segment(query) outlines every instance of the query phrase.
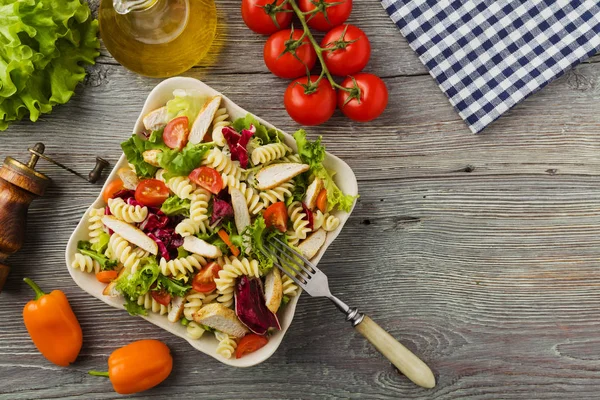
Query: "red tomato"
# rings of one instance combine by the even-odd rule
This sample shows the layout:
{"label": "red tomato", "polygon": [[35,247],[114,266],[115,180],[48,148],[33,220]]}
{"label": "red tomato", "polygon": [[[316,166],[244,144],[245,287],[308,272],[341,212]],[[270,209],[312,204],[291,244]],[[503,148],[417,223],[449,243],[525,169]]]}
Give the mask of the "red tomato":
{"label": "red tomato", "polygon": [[293,56],[293,52],[289,52],[290,46],[294,46],[293,41],[302,38],[303,30],[295,30],[287,29],[275,33],[269,37],[264,46],[263,54],[265,63],[268,69],[275,75],[282,78],[291,79],[299,77],[306,74],[307,70],[311,70],[314,66],[316,61],[316,53],[306,36],[295,50],[297,58]]}
{"label": "red tomato", "polygon": [[[242,0],[241,11],[243,20],[248,27],[255,32],[260,34],[267,35],[271,34],[281,29],[287,28],[291,24],[293,13],[288,2],[281,8],[289,12],[273,10],[273,0]],[[280,6],[283,0],[276,0],[275,6]],[[273,17],[268,13],[272,11],[277,24],[273,21]]]}
{"label": "red tomato", "polygon": [[246,355],[254,352],[263,347],[268,343],[268,339],[266,337],[255,334],[248,334],[241,339],[237,347],[236,352],[236,358],[238,359]]}
{"label": "red tomato", "polygon": [[215,262],[211,262],[203,267],[194,277],[192,283],[192,287],[196,292],[203,293],[208,293],[216,289],[216,285],[213,280],[218,277],[218,273],[223,268]]}
{"label": "red tomato", "polygon": [[116,179],[112,181],[111,181],[106,187],[103,192],[103,199],[105,203],[108,203],[108,200],[114,197],[115,194],[124,189],[124,185],[122,180],[120,179]]}
{"label": "red tomato", "polygon": [[[345,22],[349,17],[352,10],[352,0],[342,0],[342,3],[334,6],[324,7],[329,3],[336,3],[341,0],[298,0],[299,9],[305,13],[313,10],[319,7],[319,11],[314,14],[306,16],[307,22],[310,27],[320,31],[326,31]],[[326,18],[324,13],[328,16]]]}
{"label": "red tomato", "polygon": [[175,118],[168,123],[164,129],[163,134],[163,141],[169,148],[174,149],[182,150],[188,142],[189,130],[189,120],[187,116],[183,116],[181,117]]}
{"label": "red tomato", "polygon": [[319,210],[323,213],[326,213],[327,209],[327,191],[326,189],[322,189],[318,195],[316,201],[316,205]]}
{"label": "red tomato", "polygon": [[[306,95],[304,86],[308,81],[308,77],[304,77],[296,80],[289,85],[284,95],[284,105],[290,117],[300,124],[305,125],[318,125],[327,121],[334,113],[336,106],[336,93],[327,79],[323,77],[314,92]],[[318,76],[312,75],[309,80],[313,83],[317,81]]]}
{"label": "red tomato", "polygon": [[[347,117],[355,121],[364,122],[370,121],[378,117],[385,110],[388,100],[388,92],[385,83],[378,77],[372,74],[364,73],[353,75],[357,85],[360,90],[360,101],[356,98],[348,99],[352,93],[340,90],[338,93],[338,106]],[[341,86],[348,88],[354,87],[354,83],[351,76],[342,82]]]}
{"label": "red tomato", "polygon": [[168,306],[171,301],[171,296],[166,290],[162,289],[163,290],[151,290],[150,293],[153,299],[157,302],[161,304],[161,305]]}
{"label": "red tomato", "polygon": [[209,191],[214,194],[218,194],[222,190],[223,186],[223,181],[221,176],[215,169],[208,167],[200,167],[193,170],[188,176],[191,181]]}
{"label": "red tomato", "polygon": [[288,215],[285,203],[283,202],[276,202],[267,208],[264,213],[263,216],[267,227],[270,228],[272,227],[277,229],[282,232],[286,232],[287,228]]}
{"label": "red tomato", "polygon": [[118,274],[118,272],[113,270],[108,270],[110,271],[101,271],[95,274],[96,278],[99,282],[105,283],[109,283],[113,280],[117,278]]}
{"label": "red tomato", "polygon": [[[343,25],[334,28],[326,34],[320,46],[325,49],[336,47],[336,42],[342,47],[335,50],[324,52],[324,60],[327,67],[333,75],[344,76],[351,75],[360,72],[367,64],[369,60],[371,50],[369,40],[363,31],[354,25]],[[353,42],[346,44],[341,42]]]}
{"label": "red tomato", "polygon": [[169,190],[163,181],[155,179],[147,179],[138,183],[135,193],[135,199],[139,202],[146,206],[153,207],[160,207],[169,196]]}

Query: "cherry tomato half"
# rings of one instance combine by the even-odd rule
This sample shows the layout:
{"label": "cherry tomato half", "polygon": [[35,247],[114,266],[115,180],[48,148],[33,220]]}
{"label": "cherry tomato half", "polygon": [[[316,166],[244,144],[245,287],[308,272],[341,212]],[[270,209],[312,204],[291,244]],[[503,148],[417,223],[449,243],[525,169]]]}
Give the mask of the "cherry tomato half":
{"label": "cherry tomato half", "polygon": [[188,177],[191,181],[209,191],[214,194],[218,194],[222,190],[223,186],[223,181],[221,175],[214,169],[209,167],[203,166],[195,169],[190,173]]}
{"label": "cherry tomato half", "polygon": [[[387,106],[388,98],[388,91],[384,82],[378,77],[372,74],[364,73],[353,75],[360,90],[360,101],[355,98],[348,101],[350,95],[348,92],[340,90],[338,93],[338,106],[345,115],[349,118],[356,121],[363,122],[371,121],[381,115]],[[354,84],[351,76],[342,82],[341,86],[348,88],[352,88]]]}
{"label": "cherry tomato half", "polygon": [[[291,24],[293,13],[290,5],[287,3],[282,8],[289,11],[281,11],[274,14],[277,24],[275,24],[272,17],[268,14],[267,10],[272,8],[273,0],[242,0],[241,11],[243,20],[248,27],[253,31],[260,34],[267,35],[274,33],[281,29],[285,29]],[[284,0],[277,0],[275,3],[276,7],[282,4]]]}
{"label": "cherry tomato half", "polygon": [[169,190],[165,183],[157,179],[147,179],[140,182],[137,187],[135,193],[135,199],[139,202],[146,206],[153,207],[160,207],[169,196]]}
{"label": "cherry tomato half", "polygon": [[192,287],[196,292],[203,293],[208,293],[216,289],[216,285],[214,281],[218,276],[219,271],[223,268],[215,262],[211,262],[204,266],[194,277],[192,283]]}
{"label": "cherry tomato half", "polygon": [[319,193],[316,200],[316,205],[319,210],[323,213],[326,213],[327,209],[327,191],[326,189],[322,189]]}
{"label": "cherry tomato half", "polygon": [[163,290],[151,290],[150,293],[153,299],[160,304],[166,306],[168,306],[172,299],[171,296],[166,290],[162,289]]}
{"label": "cherry tomato half", "polygon": [[184,116],[175,118],[168,123],[165,127],[163,133],[163,141],[169,148],[174,149],[182,150],[188,142],[189,130],[189,120],[187,116]]}
{"label": "cherry tomato half", "polygon": [[333,75],[344,76],[355,74],[361,71],[367,64],[369,60],[371,51],[370,43],[364,32],[359,28],[353,25],[342,25],[334,28],[326,34],[320,46],[325,49],[334,47],[337,41],[352,42],[345,45],[345,48],[340,48],[336,50],[324,52],[324,60],[327,67]]}
{"label": "cherry tomato half", "polygon": [[[317,30],[325,32],[336,26],[340,25],[346,21],[350,15],[352,10],[352,0],[341,0],[344,1],[340,4],[333,6],[326,7],[325,10],[327,17],[320,11],[312,15],[306,16],[308,25]],[[314,10],[318,6],[322,8],[329,3],[338,3],[340,0],[299,0],[298,5],[302,12],[306,12]]]}
{"label": "cherry tomato half", "polygon": [[106,187],[103,192],[103,199],[105,203],[108,203],[108,200],[114,197],[115,194],[124,189],[124,185],[122,180],[120,179],[116,179],[112,181],[111,181]]}
{"label": "cherry tomato half", "polygon": [[309,72],[314,66],[317,58],[316,53],[309,41],[308,37],[305,37],[300,45],[295,50],[297,58],[290,52],[286,52],[286,43],[290,43],[294,40],[299,40],[303,34],[303,30],[295,30],[287,29],[275,33],[269,37],[264,46],[263,54],[265,63],[268,69],[275,75],[282,78],[291,79],[305,75],[308,67]]}
{"label": "cherry tomato half", "polygon": [[[334,113],[336,106],[336,93],[329,82],[326,78],[322,78],[314,92],[306,95],[304,86],[308,81],[308,77],[303,77],[292,82],[288,87],[284,95],[284,105],[290,117],[300,124],[311,126],[321,124],[327,121]],[[309,78],[313,83],[318,80],[318,76],[313,75]]]}
{"label": "cherry tomato half", "polygon": [[255,334],[248,334],[241,339],[237,347],[236,352],[236,358],[238,359],[246,355],[254,352],[263,347],[268,343],[268,339],[266,337]]}
{"label": "cherry tomato half", "polygon": [[288,215],[285,203],[283,202],[276,202],[268,207],[265,211],[263,215],[267,228],[273,228],[277,229],[282,232],[286,232],[287,228]]}

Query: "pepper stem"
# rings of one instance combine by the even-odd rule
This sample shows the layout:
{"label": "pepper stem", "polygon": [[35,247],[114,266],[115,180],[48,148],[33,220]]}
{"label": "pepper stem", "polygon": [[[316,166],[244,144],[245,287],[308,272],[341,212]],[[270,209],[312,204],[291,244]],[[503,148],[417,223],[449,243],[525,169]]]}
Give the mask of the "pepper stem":
{"label": "pepper stem", "polygon": [[34,291],[36,295],[35,300],[37,300],[43,296],[45,295],[45,294],[38,285],[28,278],[23,278],[24,282],[28,284]]}
{"label": "pepper stem", "polygon": [[110,377],[109,376],[109,372],[107,371],[98,371],[92,370],[87,372],[89,373],[87,374],[94,376]]}

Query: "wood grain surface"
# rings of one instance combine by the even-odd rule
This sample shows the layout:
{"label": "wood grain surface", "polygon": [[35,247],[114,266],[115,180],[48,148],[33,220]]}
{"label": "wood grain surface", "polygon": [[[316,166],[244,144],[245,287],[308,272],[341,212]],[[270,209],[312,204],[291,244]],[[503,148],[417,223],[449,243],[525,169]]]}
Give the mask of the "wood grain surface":
{"label": "wood grain surface", "polygon": [[[249,369],[232,369],[196,351],[185,342],[140,319],[111,308],[81,291],[70,278],[63,259],[66,242],[81,216],[99,192],[99,188],[41,161],[39,168],[55,180],[44,197],[33,202],[29,217],[27,239],[23,249],[7,261],[14,269],[0,298],[0,399],[111,399],[117,397],[108,381],[85,374],[89,369],[102,369],[113,349],[140,338],[159,338],[169,345],[175,357],[175,369],[166,383],[136,398],[226,399],[339,398],[368,399],[596,399],[600,390],[600,268],[600,65],[594,57],[513,109],[479,136],[472,135],[435,84],[377,1],[357,0],[350,22],[360,25],[371,39],[373,51],[367,70],[383,76],[390,92],[390,104],[382,117],[369,124],[352,123],[337,112],[327,124],[310,130],[310,135],[323,135],[328,150],[344,159],[356,171],[361,197],[348,223],[319,265],[329,276],[333,293],[364,311],[431,366],[438,384],[431,390],[415,387],[346,323],[328,301],[301,297],[294,322],[279,349],[267,362]],[[86,174],[93,167],[96,154],[114,163],[120,155],[119,143],[128,136],[149,91],[159,82],[127,72],[104,51],[73,99],[36,123],[21,122],[0,135],[0,155],[26,159],[27,148],[40,140],[46,144],[46,153]],[[198,66],[185,75],[200,79],[229,96],[235,102],[290,133],[298,128],[283,109],[282,98],[287,82],[269,74],[262,62],[263,39],[245,28],[239,14],[239,0],[217,0],[221,25],[217,46],[221,49],[217,64]],[[84,345],[78,361],[68,369],[52,366],[36,351],[23,325],[20,311],[32,293],[21,280],[28,275],[43,288],[65,290],[84,330]]]}

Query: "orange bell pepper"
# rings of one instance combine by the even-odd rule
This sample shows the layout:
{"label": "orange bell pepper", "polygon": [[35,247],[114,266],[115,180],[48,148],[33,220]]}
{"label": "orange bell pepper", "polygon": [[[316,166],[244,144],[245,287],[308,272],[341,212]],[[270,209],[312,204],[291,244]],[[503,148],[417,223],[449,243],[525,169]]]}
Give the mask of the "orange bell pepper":
{"label": "orange bell pepper", "polygon": [[173,363],[169,348],[163,343],[157,340],[141,340],[129,344],[114,351],[108,359],[108,372],[89,371],[89,375],[109,377],[115,391],[120,394],[131,394],[147,390],[159,384],[167,378],[171,372]]}
{"label": "orange bell pepper", "polygon": [[80,324],[72,310],[65,294],[59,290],[55,290],[46,295],[30,278],[23,279],[36,293],[35,300],[28,301],[23,310],[23,317],[25,325],[32,340],[43,356],[53,363],[60,366],[67,366],[76,360],[82,346],[82,332]]}

